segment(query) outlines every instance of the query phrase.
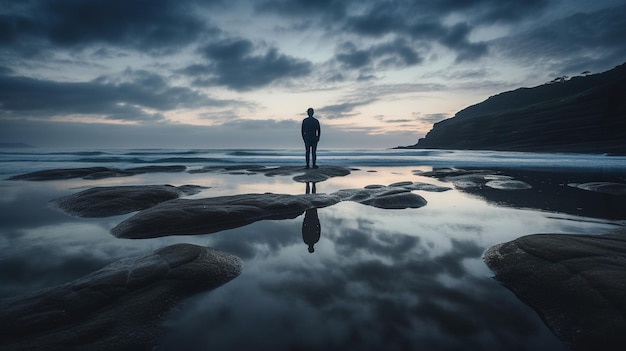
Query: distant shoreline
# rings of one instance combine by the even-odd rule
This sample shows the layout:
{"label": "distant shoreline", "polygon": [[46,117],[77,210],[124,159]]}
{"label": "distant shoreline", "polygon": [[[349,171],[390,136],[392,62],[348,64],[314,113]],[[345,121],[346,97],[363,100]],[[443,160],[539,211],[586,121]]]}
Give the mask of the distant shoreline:
{"label": "distant shoreline", "polygon": [[553,153],[576,154],[601,155],[610,156],[626,156],[626,151],[619,150],[607,151],[598,151],[586,150],[585,148],[577,149],[544,149],[540,150],[534,149],[500,149],[492,148],[494,149],[484,148],[461,148],[427,147],[421,147],[414,145],[410,146],[397,146],[390,149],[396,150],[450,150],[473,151],[486,151],[509,152],[517,152],[540,153]]}

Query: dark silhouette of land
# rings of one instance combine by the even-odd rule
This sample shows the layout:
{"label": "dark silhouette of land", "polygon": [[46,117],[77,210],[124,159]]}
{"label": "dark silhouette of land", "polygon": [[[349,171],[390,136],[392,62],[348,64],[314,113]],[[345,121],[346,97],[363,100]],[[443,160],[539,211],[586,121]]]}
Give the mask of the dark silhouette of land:
{"label": "dark silhouette of land", "polygon": [[430,132],[415,145],[398,148],[469,149],[478,149],[506,151],[563,152],[626,154],[626,63],[603,73],[579,76],[567,80],[563,79],[532,88],[522,88],[493,96],[478,104],[463,109],[453,117],[434,124]]}

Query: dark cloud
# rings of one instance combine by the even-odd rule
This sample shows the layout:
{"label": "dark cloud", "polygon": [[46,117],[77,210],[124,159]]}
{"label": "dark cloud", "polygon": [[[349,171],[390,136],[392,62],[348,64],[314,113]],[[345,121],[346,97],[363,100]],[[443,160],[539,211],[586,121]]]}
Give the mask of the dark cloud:
{"label": "dark cloud", "polygon": [[369,98],[357,101],[345,102],[339,104],[323,106],[317,110],[324,118],[334,119],[352,116],[354,115],[353,110],[358,107],[367,105],[372,103],[376,101],[376,98]]}
{"label": "dark cloud", "polygon": [[618,6],[589,13],[577,13],[567,17],[549,22],[543,23],[531,29],[496,40],[493,44],[499,52],[511,59],[530,66],[537,64],[545,64],[557,74],[565,74],[579,73],[585,70],[600,71],[612,68],[616,62],[623,62],[626,52],[623,40],[626,36],[626,6]]}
{"label": "dark cloud", "polygon": [[[377,1],[322,1],[318,2],[302,0],[298,1],[279,1],[265,1],[255,7],[259,13],[274,13],[284,16],[290,16],[294,23],[315,23],[301,30],[318,27],[333,33],[341,32],[355,34],[360,37],[381,38],[388,36],[394,37],[386,46],[394,45],[396,50],[387,51],[387,54],[394,52],[398,55],[399,59],[390,58],[387,63],[394,66],[403,65],[408,66],[421,62],[421,58],[415,52],[415,47],[437,43],[443,45],[457,54],[456,62],[473,61],[488,54],[487,43],[470,41],[469,36],[477,27],[484,25],[517,23],[523,20],[537,16],[547,9],[549,2],[545,0],[511,0],[505,1],[487,0],[419,2],[407,0],[381,2]],[[378,48],[351,50],[339,53],[336,59],[350,68],[361,68],[367,66],[384,46]],[[450,16],[463,19],[465,22],[448,25],[443,22]],[[397,40],[404,40],[404,46],[400,51]]]}
{"label": "dark cloud", "polygon": [[341,63],[347,68],[358,69],[367,66],[371,64],[372,56],[369,50],[358,50],[353,43],[345,43],[342,47],[343,53],[337,54],[336,59]]}
{"label": "dark cloud", "polygon": [[[270,0],[255,3],[255,10],[261,13],[275,13],[282,16],[310,17],[315,16],[319,16],[336,20],[340,20],[346,15],[346,6],[348,2],[340,0]],[[301,21],[299,17],[298,22]]]}
{"label": "dark cloud", "polygon": [[4,15],[0,17],[0,44],[27,47],[34,44],[43,49],[45,43],[55,46],[80,48],[86,46],[104,44],[142,50],[157,50],[168,49],[192,43],[203,36],[216,33],[217,29],[208,25],[194,10],[196,5],[209,5],[215,1],[198,3],[186,1],[146,0],[129,1],[121,0],[100,0],[84,1],[62,0],[58,1],[30,0],[13,4],[9,1],[2,1]]}
{"label": "dark cloud", "polygon": [[398,68],[411,66],[419,64],[424,60],[420,56],[406,40],[401,39],[397,39],[393,41],[371,46],[366,49],[358,49],[354,43],[350,42],[346,42],[340,46],[339,52],[336,56],[336,60],[342,64],[344,68],[355,69],[373,69]]}
{"label": "dark cloud", "polygon": [[109,119],[124,120],[162,119],[160,115],[141,111],[145,108],[161,111],[223,103],[212,100],[188,88],[169,86],[163,77],[157,74],[141,70],[137,71],[127,70],[119,77],[100,77],[90,82],[61,82],[14,76],[0,76],[0,112],[2,117],[22,116],[37,117],[47,117],[63,115],[91,115],[104,116]]}
{"label": "dark cloud", "polygon": [[423,59],[406,40],[398,39],[397,40],[376,46],[372,48],[373,53],[375,56],[387,58],[383,62],[382,66],[387,66],[400,67],[411,66],[422,63]]}
{"label": "dark cloud", "polygon": [[504,23],[516,23],[524,19],[540,14],[547,8],[550,3],[548,0],[508,0],[504,1],[498,0],[486,0],[460,1],[453,0],[438,2],[438,4],[444,6],[449,5],[449,8],[442,7],[441,9],[447,11],[459,11],[470,17],[474,22],[483,24]]}
{"label": "dark cloud", "polygon": [[456,61],[458,62],[475,60],[487,54],[488,49],[486,44],[482,43],[472,43],[467,39],[472,29],[467,23],[460,23],[451,27],[445,35],[440,40],[441,43],[457,52],[457,56]]}
{"label": "dark cloud", "polygon": [[262,87],[280,79],[302,77],[310,74],[312,69],[312,63],[279,53],[277,48],[272,47],[260,54],[255,52],[254,44],[250,40],[238,38],[230,38],[209,43],[199,50],[204,59],[208,60],[206,64],[197,64],[191,65],[181,71],[184,74],[201,77],[194,79],[194,85],[202,86],[222,85],[234,90],[244,91]]}

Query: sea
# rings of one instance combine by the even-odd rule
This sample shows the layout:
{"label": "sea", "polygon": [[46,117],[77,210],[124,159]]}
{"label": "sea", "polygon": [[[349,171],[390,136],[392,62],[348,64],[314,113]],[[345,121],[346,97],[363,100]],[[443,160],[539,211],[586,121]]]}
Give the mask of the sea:
{"label": "sea", "polygon": [[[304,216],[282,220],[265,220],[211,234],[173,236],[149,239],[118,239],[111,234],[111,229],[132,214],[99,218],[73,217],[50,205],[51,200],[97,186],[160,184],[204,186],[203,190],[189,199],[255,193],[303,194],[309,189],[291,176],[246,172],[202,172],[208,166],[257,165],[268,167],[304,166],[303,150],[261,149],[111,149],[104,150],[20,148],[0,151],[0,298],[17,297],[74,280],[121,259],[138,256],[175,243],[189,243],[211,247],[240,257],[243,262],[242,274],[219,288],[187,298],[167,314],[161,324],[166,329],[155,348],[159,350],[496,350],[565,350],[565,346],[534,310],[496,281],[481,256],[491,246],[534,233],[580,234],[602,234],[626,224],[625,196],[582,190],[575,185],[590,182],[626,183],[626,156],[595,154],[542,153],[447,150],[360,150],[318,149],[318,164],[347,167],[351,174],[316,183],[317,193],[410,181],[449,187],[445,192],[413,191],[426,199],[428,205],[414,209],[382,209],[348,201],[317,210],[322,232],[313,252],[308,252],[302,231]],[[13,176],[43,170],[101,166],[118,169],[126,169],[149,165],[185,165],[186,172],[160,172],[99,179],[69,179],[42,181],[9,180]],[[501,176],[529,183],[530,189],[488,189],[423,175],[441,168],[492,170]]]}
{"label": "sea", "polygon": [[[49,150],[22,148],[20,149],[0,149],[0,175],[28,172],[38,169],[84,167],[103,165],[122,168],[148,164],[173,164],[194,167],[213,165],[242,164],[255,164],[271,166],[294,165],[304,165],[303,151],[294,149],[139,149],[82,150],[72,149]],[[547,168],[579,169],[586,168],[626,171],[626,156],[617,156],[602,154],[547,153],[487,151],[475,150],[439,150],[405,149],[361,150],[339,149],[337,150],[318,150],[318,156],[323,164],[331,165],[372,166],[388,167],[392,166],[475,167],[536,168]]]}

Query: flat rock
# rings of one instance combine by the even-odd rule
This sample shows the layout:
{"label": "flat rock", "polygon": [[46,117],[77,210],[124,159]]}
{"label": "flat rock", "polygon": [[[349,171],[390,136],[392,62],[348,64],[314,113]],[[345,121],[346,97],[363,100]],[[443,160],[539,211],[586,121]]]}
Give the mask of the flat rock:
{"label": "flat rock", "polygon": [[621,183],[609,182],[589,182],[580,184],[576,183],[572,183],[568,184],[568,186],[584,190],[597,192],[604,193],[612,195],[617,195],[622,196],[626,195],[626,184]]}
{"label": "flat rock", "polygon": [[432,171],[416,173],[413,173],[417,175],[437,178],[443,181],[452,183],[457,189],[468,189],[488,187],[493,189],[502,190],[519,190],[532,189],[531,185],[523,181],[517,180],[510,176],[499,174],[496,172],[488,170],[467,170],[455,168],[437,168]]}
{"label": "flat rock", "polygon": [[396,209],[417,208],[425,206],[427,203],[424,198],[405,189],[400,187],[390,187],[375,188],[353,189],[341,190],[334,193],[344,201],[351,201],[360,203],[366,205],[384,209]]}
{"label": "flat rock", "polygon": [[186,170],[186,167],[181,165],[174,165],[172,166],[145,166],[126,169],[121,169],[105,167],[92,167],[82,168],[60,169],[43,170],[10,177],[9,180],[47,181],[48,180],[62,180],[78,178],[89,179],[101,179],[115,177],[124,177],[147,173],[168,172],[182,172]]}
{"label": "flat rock", "polygon": [[495,278],[512,291],[525,303],[537,311],[544,321],[559,338],[573,350],[623,350],[623,336],[626,332],[626,227],[616,231],[601,235],[536,234],[522,237],[512,241],[491,247],[485,253],[484,260],[495,273]]}
{"label": "flat rock", "polygon": [[118,237],[139,239],[175,235],[207,234],[238,227],[266,219],[287,219],[297,217],[307,209],[332,205],[340,201],[338,197],[324,197],[316,195],[295,195],[267,193],[263,194],[247,194],[199,199],[179,199],[167,201],[148,209],[139,212],[112,229],[112,233]]}
{"label": "flat rock", "polygon": [[52,204],[70,214],[82,217],[104,217],[124,214],[148,208],[165,201],[178,198],[184,195],[192,195],[201,191],[204,187],[189,185],[185,185],[178,187],[170,185],[143,185],[139,186],[128,186],[98,187],[85,190],[75,194],[52,200]]}
{"label": "flat rock", "polygon": [[152,349],[163,331],[160,323],[164,315],[183,298],[204,291],[214,289],[238,276],[241,271],[242,264],[240,259],[232,255],[205,247],[188,244],[177,244],[160,249],[144,256],[120,260],[86,276],[65,284],[33,293],[27,296],[0,300],[0,341],[3,350],[32,350],[36,349],[57,350],[111,350]]}
{"label": "flat rock", "polygon": [[306,169],[300,166],[290,166],[268,167],[257,165],[235,165],[233,166],[209,166],[194,170],[188,171],[191,173],[208,173],[213,172],[231,174],[263,174],[269,177],[278,176],[293,176],[292,180],[299,182],[322,182],[330,178],[349,175],[352,169],[338,166],[321,166],[317,168]]}
{"label": "flat rock", "polygon": [[199,199],[180,199],[170,200],[139,212],[122,222],[111,230],[116,237],[139,239],[175,235],[209,234],[246,225],[260,220],[296,218],[307,210],[330,206],[342,201],[351,201],[378,208],[389,209],[418,208],[427,204],[426,200],[405,187],[378,187],[370,188],[341,190],[331,194],[301,194],[297,195],[268,193],[260,194],[247,194]]}
{"label": "flat rock", "polygon": [[486,181],[485,186],[495,189],[502,190],[521,190],[533,188],[527,183],[522,181],[516,180],[491,180],[487,182]]}

